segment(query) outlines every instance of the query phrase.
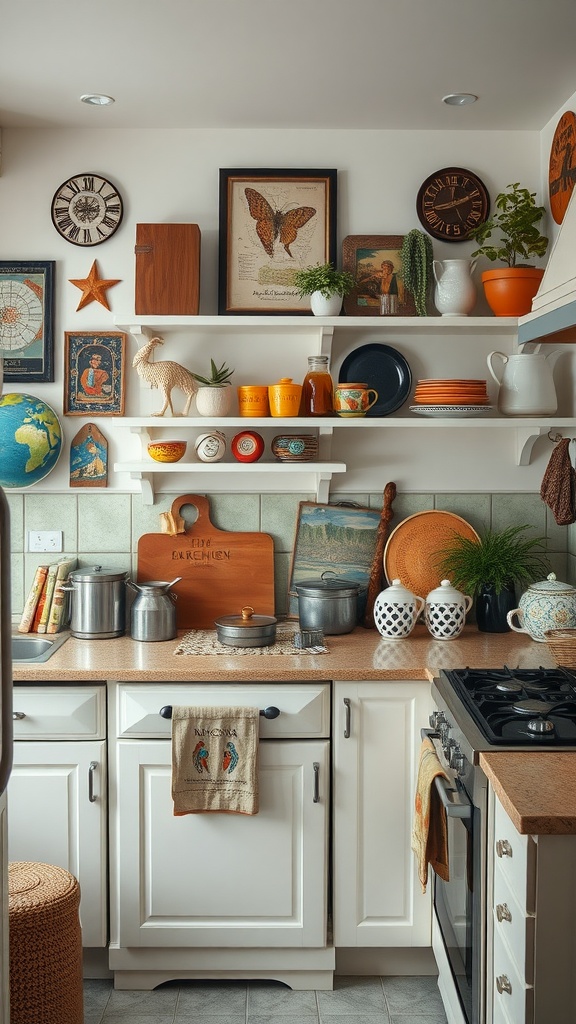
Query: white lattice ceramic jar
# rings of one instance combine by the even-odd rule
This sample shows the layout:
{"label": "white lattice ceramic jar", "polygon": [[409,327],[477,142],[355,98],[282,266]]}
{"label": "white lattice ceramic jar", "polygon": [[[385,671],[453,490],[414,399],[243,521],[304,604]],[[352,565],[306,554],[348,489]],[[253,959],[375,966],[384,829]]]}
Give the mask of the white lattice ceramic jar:
{"label": "white lattice ceramic jar", "polygon": [[472,604],[472,598],[461,593],[453,587],[450,581],[446,579],[441,581],[440,586],[430,592],[427,596],[425,604],[425,622],[429,631],[434,638],[440,640],[449,640],[457,638],[462,632],[464,628],[466,616]]}
{"label": "white lattice ceramic jar", "polygon": [[402,585],[400,579],[394,579],[391,585],[380,593],[375,600],[374,609],[374,622],[381,635],[387,639],[405,639],[412,631],[418,618],[424,607],[424,599],[412,593]]}

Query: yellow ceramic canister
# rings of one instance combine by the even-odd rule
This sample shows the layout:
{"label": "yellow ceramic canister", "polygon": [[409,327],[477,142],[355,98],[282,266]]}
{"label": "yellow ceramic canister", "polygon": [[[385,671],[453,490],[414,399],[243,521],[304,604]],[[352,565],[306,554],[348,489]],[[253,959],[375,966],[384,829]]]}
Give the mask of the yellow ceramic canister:
{"label": "yellow ceramic canister", "polygon": [[268,387],[269,402],[271,415],[275,417],[293,417],[299,415],[302,388],[302,384],[295,384],[291,378],[281,378],[278,382]]}
{"label": "yellow ceramic canister", "polygon": [[250,385],[244,385],[237,388],[239,410],[240,416],[255,417],[270,416],[268,386]]}

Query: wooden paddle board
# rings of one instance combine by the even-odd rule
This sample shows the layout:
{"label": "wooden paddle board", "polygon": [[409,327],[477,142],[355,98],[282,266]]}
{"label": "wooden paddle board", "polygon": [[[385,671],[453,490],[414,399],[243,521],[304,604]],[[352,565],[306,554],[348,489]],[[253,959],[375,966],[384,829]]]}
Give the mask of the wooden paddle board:
{"label": "wooden paddle board", "polygon": [[218,616],[240,614],[243,606],[252,605],[256,614],[274,615],[274,547],[271,535],[255,532],[232,532],[220,530],[211,523],[208,498],[190,494],[178,497],[172,504],[171,511],[174,521],[178,518],[181,508],[186,505],[194,505],[199,513],[196,521],[177,534],[151,533],[140,536],[137,551],[137,583],[159,580],[169,581],[180,575],[183,579],[174,586],[172,593],[176,594],[177,625],[179,629],[214,628],[214,621]]}

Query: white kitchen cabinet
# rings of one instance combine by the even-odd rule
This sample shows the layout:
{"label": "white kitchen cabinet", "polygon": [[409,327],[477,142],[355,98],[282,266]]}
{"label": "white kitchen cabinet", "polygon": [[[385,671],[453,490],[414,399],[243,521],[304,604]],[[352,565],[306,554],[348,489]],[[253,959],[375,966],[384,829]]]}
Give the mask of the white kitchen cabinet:
{"label": "white kitchen cabinet", "polygon": [[84,947],[103,948],[107,943],[107,767],[105,731],[105,690],[103,686],[16,686],[14,690],[14,747],[13,768],[8,788],[8,851],[10,861],[38,861],[57,865],[70,871],[79,881],[81,890],[80,915]]}
{"label": "white kitchen cabinet", "polygon": [[429,946],[431,942],[431,894],[422,895],[411,846],[413,806],[421,741],[420,728],[427,723],[432,707],[429,683],[424,681],[372,682],[335,682],[333,731],[334,881],[334,942],[337,947],[372,946],[394,947]]}
{"label": "white kitchen cabinet", "polygon": [[576,836],[541,835],[535,836],[522,835],[517,832],[494,792],[489,790],[488,914],[487,919],[487,999],[489,1024],[572,1024],[576,1018],[576,988],[574,974],[576,959],[576,926],[574,909],[576,905]]}

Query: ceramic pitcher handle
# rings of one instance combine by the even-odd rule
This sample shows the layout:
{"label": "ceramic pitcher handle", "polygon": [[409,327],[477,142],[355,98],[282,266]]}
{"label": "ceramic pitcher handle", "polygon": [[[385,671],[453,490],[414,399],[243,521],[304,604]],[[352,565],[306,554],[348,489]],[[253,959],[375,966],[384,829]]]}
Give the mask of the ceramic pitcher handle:
{"label": "ceramic pitcher handle", "polygon": [[[513,631],[520,633],[528,633],[528,630],[525,628],[519,627],[515,625],[512,620],[515,615],[519,616],[520,608],[512,610],[507,613],[507,620],[508,624]],[[517,619],[520,621],[520,618]]]}
{"label": "ceramic pitcher handle", "polygon": [[465,615],[469,612],[473,602],[473,598],[469,595],[465,595]]}
{"label": "ceramic pitcher handle", "polygon": [[378,393],[376,390],[368,388],[367,391],[367,396],[373,395],[374,397],[365,407],[366,411],[372,407],[378,400]]}
{"label": "ceramic pitcher handle", "polygon": [[433,263],[433,272],[435,281],[438,282],[442,275],[442,269],[438,273],[437,268],[438,267],[442,268],[442,261],[434,260]]}
{"label": "ceramic pitcher handle", "polygon": [[491,351],[487,357],[487,365],[491,375],[497,384],[501,384],[502,380],[497,374],[493,365],[493,357],[499,357],[502,361],[502,369],[508,361],[508,358],[505,354],[498,351]]}
{"label": "ceramic pitcher handle", "polygon": [[415,617],[416,620],[420,615],[424,609],[426,603],[424,598],[414,595],[417,607]]}

